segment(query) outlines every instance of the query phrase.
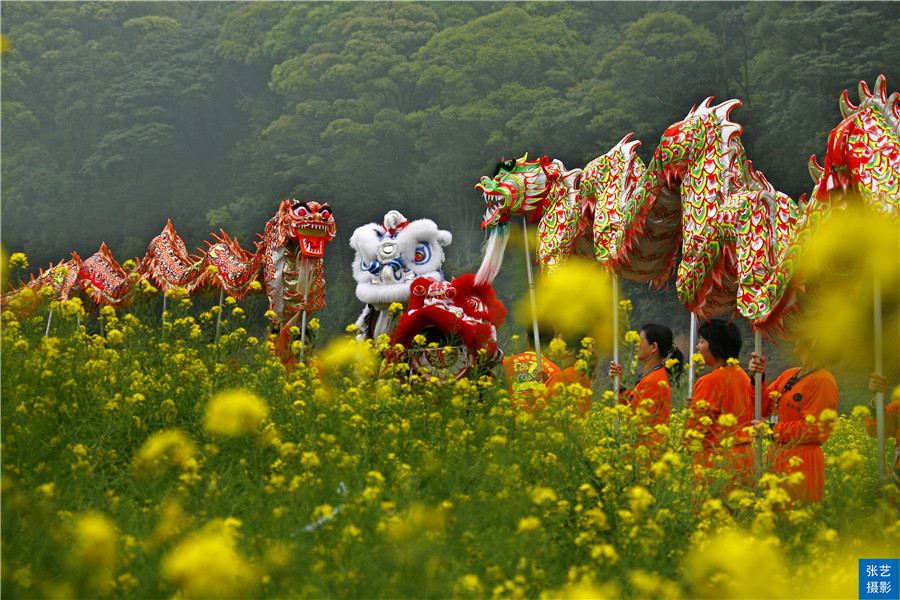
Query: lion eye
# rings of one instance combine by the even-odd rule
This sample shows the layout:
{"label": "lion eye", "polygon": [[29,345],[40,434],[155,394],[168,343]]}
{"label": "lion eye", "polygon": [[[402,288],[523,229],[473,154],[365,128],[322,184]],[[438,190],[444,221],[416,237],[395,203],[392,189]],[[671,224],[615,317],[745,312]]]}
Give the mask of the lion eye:
{"label": "lion eye", "polygon": [[415,250],[414,259],[415,263],[422,264],[428,262],[431,258],[431,251],[430,247],[426,242],[417,246]]}
{"label": "lion eye", "polygon": [[475,297],[469,297],[466,302],[467,307],[470,311],[475,312],[483,312],[485,308],[483,302],[479,299]]}

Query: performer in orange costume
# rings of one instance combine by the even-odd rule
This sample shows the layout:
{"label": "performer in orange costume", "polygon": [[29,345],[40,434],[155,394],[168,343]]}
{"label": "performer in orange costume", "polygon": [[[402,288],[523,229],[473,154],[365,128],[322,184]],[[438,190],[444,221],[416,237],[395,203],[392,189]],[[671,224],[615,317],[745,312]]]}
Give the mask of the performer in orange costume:
{"label": "performer in orange costume", "polygon": [[[589,336],[585,334],[562,335],[558,338],[565,343],[565,347],[558,359],[560,370],[548,377],[546,384],[548,391],[548,398],[555,399],[565,395],[565,388],[572,384],[576,383],[586,390],[587,394],[579,399],[575,407],[579,417],[584,417],[591,405],[592,401],[593,378],[588,375],[594,374],[596,367],[596,358],[591,347],[587,347],[580,351],[578,350],[582,345],[582,341]],[[584,364],[579,364],[578,358],[584,359]],[[551,342],[551,353],[553,350]]]}
{"label": "performer in orange costume", "polygon": [[694,465],[711,468],[719,464],[734,475],[722,491],[723,495],[738,487],[750,488],[754,485],[755,467],[750,435],[744,429],[751,425],[754,410],[750,392],[750,378],[739,366],[738,357],[742,343],[740,333],[735,324],[718,320],[710,320],[698,326],[699,340],[696,348],[712,371],[695,381],[688,417],[686,422],[684,444],[690,448],[695,446],[694,441],[699,441],[700,447],[694,456]]}
{"label": "performer in orange costume", "polygon": [[[632,390],[627,389],[621,390],[619,398],[621,403],[629,405],[633,414],[637,416],[641,429],[650,430],[641,436],[639,432],[636,444],[647,446],[650,451],[650,462],[659,460],[665,450],[665,436],[654,430],[655,425],[668,424],[671,406],[671,397],[669,371],[666,367],[666,361],[673,358],[678,361],[671,370],[673,377],[680,373],[683,356],[673,342],[673,335],[671,329],[662,325],[651,323],[642,326],[637,347],[637,357],[643,366],[643,375]],[[622,377],[624,370],[621,364],[611,361],[608,374],[610,378]]]}
{"label": "performer in orange costume", "polygon": [[[560,372],[560,367],[551,361],[542,352],[541,361],[542,368],[538,369],[536,353],[532,350],[533,346],[532,336],[529,331],[526,335],[528,350],[514,356],[504,358],[503,363],[511,404],[515,410],[521,408],[530,413],[542,403],[535,393],[539,384],[548,384],[550,378]],[[542,340],[550,340],[552,335],[539,332]]]}
{"label": "performer in orange costume", "polygon": [[[884,483],[891,483],[900,488],[900,385],[893,390],[891,402],[884,407],[884,433],[886,437],[891,436],[895,441],[895,449],[893,457],[891,471],[887,473]],[[865,419],[865,427],[869,437],[877,437],[877,420],[875,414],[875,398],[873,397],[868,406],[870,413]],[[888,381],[886,377],[874,372],[870,374],[869,391],[885,393],[887,389]]]}
{"label": "performer in orange costume", "polygon": [[[795,499],[805,503],[820,502],[824,498],[825,475],[825,464],[822,445],[828,438],[832,429],[833,419],[822,420],[820,416],[827,408],[836,412],[838,405],[838,391],[835,377],[823,366],[833,361],[819,355],[814,341],[801,339],[794,344],[794,354],[801,359],[802,366],[786,370],[769,386],[763,380],[762,406],[762,416],[771,417],[773,442],[767,456],[768,470],[784,476],[800,471],[804,476],[804,482],[786,486],[788,493]],[[764,378],[766,358],[754,352],[748,365],[748,370],[751,374],[762,373]],[[803,460],[800,464],[796,465],[797,459]],[[790,464],[793,458],[796,466]]]}

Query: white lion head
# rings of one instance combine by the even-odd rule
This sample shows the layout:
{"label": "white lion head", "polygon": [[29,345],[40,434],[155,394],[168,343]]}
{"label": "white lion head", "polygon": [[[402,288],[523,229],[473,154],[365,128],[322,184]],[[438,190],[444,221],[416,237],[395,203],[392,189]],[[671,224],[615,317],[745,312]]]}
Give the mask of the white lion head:
{"label": "white lion head", "polygon": [[393,302],[408,303],[410,294],[409,284],[417,277],[428,277],[440,280],[444,279],[441,269],[444,258],[443,247],[451,243],[453,237],[449,231],[439,230],[436,224],[428,219],[409,221],[398,211],[392,210],[385,215],[382,225],[371,223],[355,229],[349,243],[356,252],[352,267],[353,276],[357,282],[356,295],[360,301],[381,308]]}

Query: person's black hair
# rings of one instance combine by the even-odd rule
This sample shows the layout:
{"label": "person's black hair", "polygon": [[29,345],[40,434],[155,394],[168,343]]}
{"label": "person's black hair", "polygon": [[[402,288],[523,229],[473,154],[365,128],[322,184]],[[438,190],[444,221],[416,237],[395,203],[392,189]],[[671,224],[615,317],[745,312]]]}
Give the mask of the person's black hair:
{"label": "person's black hair", "polygon": [[699,325],[698,332],[708,343],[709,352],[715,357],[726,361],[731,358],[738,359],[742,345],[742,339],[738,327],[732,322],[728,322],[718,319],[712,319]]}
{"label": "person's black hair", "polygon": [[653,323],[643,324],[640,330],[649,344],[657,343],[658,348],[658,352],[663,363],[672,358],[676,359],[677,363],[667,370],[671,380],[677,382],[683,370],[684,355],[675,345],[672,331],[669,327],[659,324]]}
{"label": "person's black hair", "polygon": [[[542,347],[545,347],[555,336],[554,332],[550,329],[547,329],[539,326],[538,331]],[[528,327],[525,332],[527,343],[530,349],[535,349],[534,331],[533,327]]]}
{"label": "person's black hair", "polygon": [[843,346],[838,344],[828,342],[820,338],[810,337],[798,339],[798,342],[806,346],[812,360],[816,365],[827,367],[839,363],[843,355]]}

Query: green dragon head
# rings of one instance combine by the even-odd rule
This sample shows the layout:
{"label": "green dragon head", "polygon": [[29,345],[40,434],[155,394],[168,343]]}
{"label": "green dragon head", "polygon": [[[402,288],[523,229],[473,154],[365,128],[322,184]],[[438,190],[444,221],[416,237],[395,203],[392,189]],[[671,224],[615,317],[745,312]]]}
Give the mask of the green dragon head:
{"label": "green dragon head", "polygon": [[496,174],[491,178],[484,175],[474,189],[481,190],[486,207],[482,230],[492,228],[507,222],[513,214],[529,214],[537,212],[537,218],[540,214],[539,210],[543,200],[560,174],[546,155],[538,160],[529,161],[527,154],[522,158],[503,161],[498,164]]}

